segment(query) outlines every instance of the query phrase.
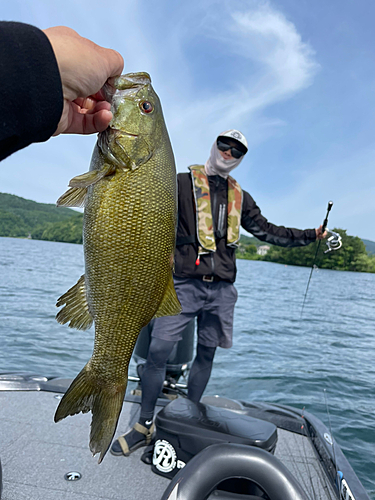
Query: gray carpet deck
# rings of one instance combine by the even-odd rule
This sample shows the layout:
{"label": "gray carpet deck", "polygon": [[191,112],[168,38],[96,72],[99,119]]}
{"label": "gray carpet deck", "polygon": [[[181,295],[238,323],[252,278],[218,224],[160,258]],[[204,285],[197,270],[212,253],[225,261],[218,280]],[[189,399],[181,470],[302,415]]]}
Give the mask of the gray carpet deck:
{"label": "gray carpet deck", "polygon": [[290,471],[300,484],[310,500],[337,500],[337,495],[328,480],[322,468],[322,466],[308,437],[298,435],[278,428],[278,440],[275,455]]}
{"label": "gray carpet deck", "polygon": [[[154,498],[159,499],[170,481],[151,472],[151,468],[140,461],[142,449],[136,451],[129,457],[115,457],[108,452],[102,463],[97,465],[97,456],[93,458],[88,448],[91,414],[81,414],[70,417],[56,424],[52,419],[58,403],[54,393],[40,392],[0,392],[0,456],[2,461],[4,490],[2,500],[84,500],[88,499],[135,500]],[[124,403],[117,434],[124,433],[133,425],[139,405]],[[63,477],[69,471],[79,471],[83,478],[74,482],[68,482]]]}
{"label": "gray carpet deck", "polygon": [[[4,490],[2,500],[132,500],[159,499],[170,481],[152,473],[151,468],[140,461],[143,449],[138,450],[129,457],[115,457],[108,453],[101,464],[97,465],[97,458],[93,458],[88,448],[91,414],[71,416],[57,424],[52,421],[58,402],[54,393],[42,392],[0,391],[0,457],[2,462]],[[307,493],[311,500],[332,500],[337,498],[324,476],[318,459],[308,438],[279,429],[277,447],[275,455],[288,467]],[[116,435],[126,432],[137,419],[139,405],[125,402],[123,408]],[[82,474],[82,479],[70,483],[64,479],[64,474],[75,470]]]}

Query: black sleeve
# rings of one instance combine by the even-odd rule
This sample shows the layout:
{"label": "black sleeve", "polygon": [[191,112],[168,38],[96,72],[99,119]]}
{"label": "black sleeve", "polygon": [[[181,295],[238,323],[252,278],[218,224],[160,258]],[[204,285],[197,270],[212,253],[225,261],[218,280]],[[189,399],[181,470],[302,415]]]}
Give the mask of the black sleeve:
{"label": "black sleeve", "polygon": [[177,173],[178,193],[178,217],[176,241],[176,246],[191,244],[196,242],[194,200],[192,190],[192,182],[190,173]]}
{"label": "black sleeve", "polygon": [[0,112],[0,161],[14,152],[27,146],[34,142],[42,142],[48,140],[56,130],[63,110],[63,97],[61,80],[57,62],[51,45],[46,35],[36,27],[21,23],[11,22],[0,22],[0,83],[1,87]]}
{"label": "black sleeve", "polygon": [[287,228],[283,226],[278,226],[268,222],[268,220],[262,215],[260,210],[251,196],[245,191],[243,191],[243,205],[241,223],[242,227],[260,240],[276,245],[286,247],[304,246],[309,244],[316,240],[316,234],[315,229],[302,230],[291,228]]}

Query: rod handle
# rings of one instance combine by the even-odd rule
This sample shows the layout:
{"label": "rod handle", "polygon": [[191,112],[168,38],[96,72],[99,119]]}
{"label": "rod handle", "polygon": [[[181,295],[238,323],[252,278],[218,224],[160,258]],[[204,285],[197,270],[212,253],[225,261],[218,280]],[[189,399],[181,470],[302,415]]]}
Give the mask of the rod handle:
{"label": "rod handle", "polygon": [[326,216],[323,223],[322,230],[322,235],[326,229],[328,222],[328,216],[331,209],[333,205],[333,201],[329,201],[328,204]]}

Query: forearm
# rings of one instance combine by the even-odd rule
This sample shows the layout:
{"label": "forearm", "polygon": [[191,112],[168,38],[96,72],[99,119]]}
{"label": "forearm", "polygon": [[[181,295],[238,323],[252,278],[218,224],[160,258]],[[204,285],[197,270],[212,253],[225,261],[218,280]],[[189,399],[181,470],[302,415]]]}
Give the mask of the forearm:
{"label": "forearm", "polygon": [[48,140],[56,130],[62,113],[63,105],[63,98],[61,80],[57,62],[49,40],[43,32],[37,28],[23,23],[7,22],[0,22],[0,79],[2,91],[0,119],[0,160],[34,142],[42,142]]}
{"label": "forearm", "polygon": [[244,229],[252,234],[260,240],[268,243],[280,246],[287,247],[304,246],[309,244],[316,240],[316,233],[315,229],[309,229],[303,230],[281,226],[278,226],[269,222],[261,213],[259,208],[249,194],[244,191],[244,200],[241,224]]}

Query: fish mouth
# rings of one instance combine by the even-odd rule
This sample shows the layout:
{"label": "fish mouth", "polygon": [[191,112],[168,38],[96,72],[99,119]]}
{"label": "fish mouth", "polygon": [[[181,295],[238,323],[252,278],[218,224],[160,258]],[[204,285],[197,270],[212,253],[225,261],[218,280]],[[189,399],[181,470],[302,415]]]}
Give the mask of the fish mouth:
{"label": "fish mouth", "polygon": [[140,136],[138,134],[134,134],[126,131],[115,128],[109,127],[111,130],[112,131],[116,133],[116,135],[126,136],[130,137],[134,137],[135,138]]}
{"label": "fish mouth", "polygon": [[116,92],[120,91],[122,95],[128,94],[131,95],[138,91],[141,88],[147,85],[151,84],[151,78],[149,74],[145,72],[139,72],[137,73],[130,73],[116,77],[113,77],[107,80],[107,81],[103,87],[103,93],[106,101],[108,101],[112,106],[113,102],[113,98]]}
{"label": "fish mouth", "polygon": [[110,143],[116,142],[117,138],[122,137],[128,137],[132,139],[138,138],[139,136],[138,134],[134,134],[129,132],[109,126],[107,129],[99,134],[97,143],[100,150],[116,164],[123,167],[123,164],[117,160],[113,154],[112,155]]}
{"label": "fish mouth", "polygon": [[116,89],[121,90],[126,90],[135,88],[140,87],[151,84],[151,78],[149,74],[145,72],[140,72],[136,73],[129,73],[115,78],[113,82],[110,82]]}

